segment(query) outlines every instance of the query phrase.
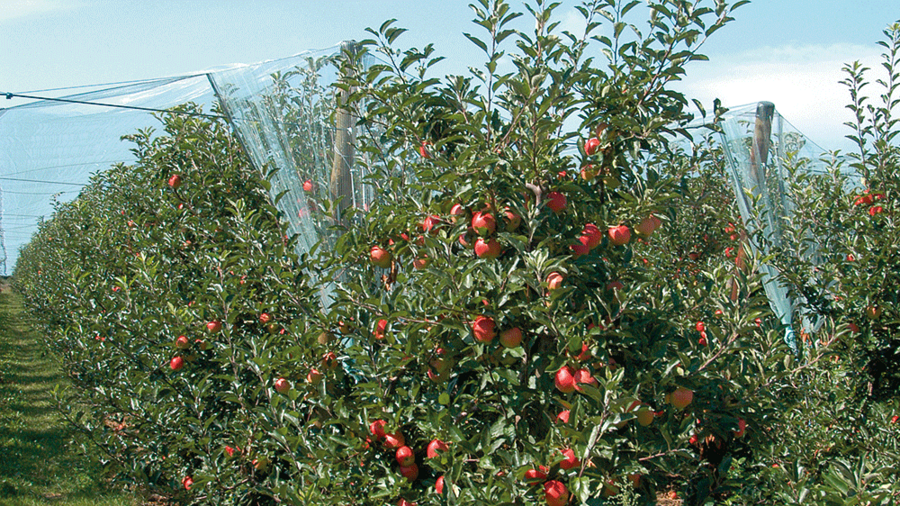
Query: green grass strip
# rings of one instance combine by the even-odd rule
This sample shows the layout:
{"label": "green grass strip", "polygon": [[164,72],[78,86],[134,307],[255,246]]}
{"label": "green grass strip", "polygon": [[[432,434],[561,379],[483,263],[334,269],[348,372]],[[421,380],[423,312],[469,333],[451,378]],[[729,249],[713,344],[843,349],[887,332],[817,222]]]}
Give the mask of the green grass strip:
{"label": "green grass strip", "polygon": [[31,327],[24,312],[21,298],[3,285],[0,295],[0,506],[21,506],[51,504],[65,506],[99,505],[103,506],[136,505],[141,502],[132,495],[108,489],[102,479],[102,470],[89,462],[72,441],[73,431],[58,412],[52,392],[57,385],[68,386],[68,381],[42,336]]}

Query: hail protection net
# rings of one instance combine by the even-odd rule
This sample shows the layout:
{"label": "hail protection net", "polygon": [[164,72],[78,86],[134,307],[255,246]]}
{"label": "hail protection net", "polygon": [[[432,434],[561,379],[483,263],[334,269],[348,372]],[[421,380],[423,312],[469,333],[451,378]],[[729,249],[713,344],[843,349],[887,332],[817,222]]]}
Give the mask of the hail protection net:
{"label": "hail protection net", "polygon": [[313,195],[338,197],[347,205],[362,206],[371,199],[353,162],[353,118],[335,112],[337,101],[332,86],[339,77],[335,59],[345,45],[250,65],[235,65],[218,70],[160,79],[50,91],[7,95],[12,106],[0,110],[0,198],[3,202],[0,217],[0,267],[4,274],[15,265],[20,247],[26,244],[40,221],[51,217],[55,203],[73,200],[92,175],[117,163],[133,163],[132,145],[121,136],[161,125],[153,114],[189,102],[200,104],[207,115],[223,115],[231,124],[255,167],[270,177],[272,195],[289,226],[289,233],[298,234],[297,252],[302,255],[325,234],[330,224],[324,214],[316,211]]}
{"label": "hail protection net", "polygon": [[[769,254],[771,247],[783,248],[789,246],[808,259],[815,260],[820,253],[815,238],[809,237],[803,245],[785,245],[784,223],[792,217],[794,209],[787,182],[792,170],[819,173],[825,172],[825,164],[821,161],[824,150],[812,142],[784,119],[769,101],[731,109],[721,120],[722,138],[732,185],[745,227],[750,235],[760,234],[765,240],[760,244],[751,242],[752,247],[761,248],[764,255]],[[793,300],[786,287],[777,281],[778,270],[770,264],[760,265],[763,274],[764,288],[773,311],[786,328],[785,340],[796,352],[797,344],[792,328],[793,318],[800,317],[803,327],[810,329],[818,326],[818,322],[811,321],[804,315],[795,315],[798,300]]]}

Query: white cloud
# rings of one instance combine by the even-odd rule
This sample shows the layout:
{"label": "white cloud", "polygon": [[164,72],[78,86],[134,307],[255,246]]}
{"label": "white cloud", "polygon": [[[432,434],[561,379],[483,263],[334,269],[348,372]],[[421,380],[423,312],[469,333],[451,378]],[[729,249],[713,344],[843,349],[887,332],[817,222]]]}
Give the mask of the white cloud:
{"label": "white cloud", "polygon": [[49,0],[4,0],[0,12],[0,23],[34,15],[45,14],[51,12],[63,10],[68,10],[77,6],[73,2],[69,2]]}
{"label": "white cloud", "polygon": [[[814,141],[828,149],[848,149],[849,145],[843,138],[850,130],[842,124],[852,119],[849,110],[845,107],[849,100],[847,87],[838,83],[848,76],[842,70],[845,64],[857,60],[872,70],[867,74],[870,81],[883,77],[878,48],[851,44],[815,45],[762,47],[731,55],[722,55],[708,62],[694,65],[687,69],[687,78],[675,87],[690,97],[697,98],[708,108],[716,97],[728,108],[765,100],[773,102],[783,117]],[[876,95],[879,91],[874,84],[865,90]]]}

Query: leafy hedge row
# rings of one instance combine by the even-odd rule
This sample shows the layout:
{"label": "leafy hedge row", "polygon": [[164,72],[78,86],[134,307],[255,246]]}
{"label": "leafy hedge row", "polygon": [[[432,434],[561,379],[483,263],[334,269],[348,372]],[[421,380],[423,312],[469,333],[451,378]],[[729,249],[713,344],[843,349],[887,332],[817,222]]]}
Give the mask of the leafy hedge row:
{"label": "leafy hedge row", "polygon": [[[430,79],[431,49],[399,51],[392,46],[402,31],[387,21],[364,45],[388,62],[367,68],[348,57],[342,87],[361,128],[357,149],[377,196],[370,205],[318,217],[340,235],[335,245],[298,256],[268,193],[268,182],[248,164],[225,124],[175,113],[162,115],[162,132],[131,135],[139,162],[100,173],[73,203],[61,205],[20,255],[15,279],[80,389],[82,402],[68,414],[117,472],[183,501],[200,504],[502,504],[805,503],[840,503],[852,495],[874,504],[896,499],[896,427],[889,424],[892,396],[862,392],[864,346],[844,317],[858,315],[862,298],[850,276],[822,285],[847,301],[812,339],[825,343],[794,356],[781,340],[784,332],[771,317],[754,267],[760,262],[741,241],[734,209],[708,197],[729,198],[718,148],[698,137],[689,151],[671,142],[673,127],[688,121],[687,99],[667,88],[698,55],[698,43],[729,21],[732,5],[656,1],[646,37],[632,24],[632,3],[599,0],[585,4],[586,33],[562,34],[553,20],[555,5],[533,5],[534,33],[512,30],[518,16],[504,1],[475,3],[476,22],[489,36],[469,36],[486,54],[487,64],[470,78]],[[861,328],[864,336],[894,335],[886,319],[891,284],[873,294],[883,313]],[[313,280],[333,280],[335,302],[323,309]],[[787,279],[806,292],[821,277]],[[835,223],[854,211],[848,204],[829,215]],[[889,281],[896,262],[877,260]],[[324,199],[314,209],[340,209]],[[500,72],[507,56],[515,69]],[[862,228],[856,237],[879,238]]]}

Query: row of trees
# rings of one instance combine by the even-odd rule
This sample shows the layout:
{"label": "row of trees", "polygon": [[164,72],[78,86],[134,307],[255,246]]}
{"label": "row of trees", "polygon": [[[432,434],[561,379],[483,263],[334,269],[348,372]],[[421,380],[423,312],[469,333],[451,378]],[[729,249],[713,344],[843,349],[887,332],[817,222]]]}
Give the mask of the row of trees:
{"label": "row of trees", "polygon": [[[484,36],[468,35],[487,61],[469,77],[431,78],[432,48],[395,50],[401,30],[388,21],[361,44],[384,62],[365,67],[353,53],[342,59],[344,107],[358,119],[357,163],[365,164],[375,199],[364,206],[335,205],[327,191],[333,181],[311,181],[312,212],[338,239],[299,255],[267,178],[251,167],[225,123],[183,114],[191,105],[160,116],[162,131],[133,134],[138,162],[98,174],[73,203],[61,204],[20,255],[14,278],[78,387],[68,417],[119,475],[196,504],[665,504],[748,503],[887,504],[898,499],[896,397],[892,376],[897,262],[893,248],[896,190],[892,69],[881,107],[864,102],[862,69],[848,70],[862,152],[824,177],[797,172],[795,193],[802,204],[787,245],[817,236],[829,255],[815,265],[788,250],[761,259],[748,247],[724,177],[724,157],[710,129],[688,132],[688,100],[667,86],[685,72],[705,38],[726,24],[736,3],[670,0],[652,2],[646,26],[634,24],[637,2],[590,0],[579,7],[587,28],[581,35],[559,31],[554,4],[530,4],[534,32],[515,30],[518,14],[503,0],[481,0],[472,6]],[[769,310],[756,268],[763,261],[778,264],[790,285],[825,322],[795,354],[783,343],[784,330]],[[866,173],[869,193],[848,193],[847,170]],[[887,32],[888,67],[895,67],[900,28]],[[515,69],[501,72],[507,57]]]}

